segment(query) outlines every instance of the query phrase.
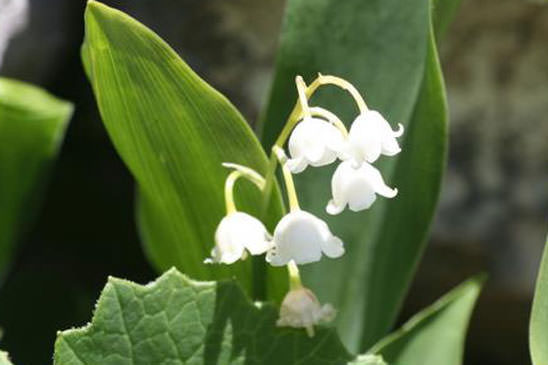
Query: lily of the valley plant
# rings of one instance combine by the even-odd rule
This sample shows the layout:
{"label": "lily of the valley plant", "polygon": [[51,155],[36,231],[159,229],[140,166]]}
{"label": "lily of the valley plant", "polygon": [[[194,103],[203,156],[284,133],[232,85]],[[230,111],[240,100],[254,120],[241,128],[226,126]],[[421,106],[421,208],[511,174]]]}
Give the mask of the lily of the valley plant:
{"label": "lily of the valley plant", "polygon": [[[314,333],[314,325],[332,320],[336,310],[328,304],[322,306],[312,291],[302,285],[298,266],[319,261],[324,256],[335,259],[342,256],[345,252],[343,241],[331,232],[327,223],[314,215],[301,209],[292,175],[304,171],[308,166],[317,167],[325,166],[341,160],[331,180],[332,198],[326,205],[326,212],[332,215],[341,213],[346,207],[355,212],[370,208],[378,195],[390,198],[397,196],[397,189],[387,187],[379,170],[372,165],[381,155],[394,156],[401,151],[396,138],[403,134],[402,124],[395,132],[379,112],[368,108],[363,98],[353,85],[340,77],[319,75],[308,87],[300,76],[296,77],[298,100],[284,127],[272,149],[269,172],[266,178],[250,168],[232,163],[223,165],[234,170],[226,178],[225,187],[226,215],[218,225],[215,235],[215,245],[205,263],[231,264],[250,255],[266,254],[266,261],[273,266],[288,266],[290,289],[283,301],[277,325],[304,328],[311,337]],[[241,176],[252,182],[268,196],[271,180],[279,162],[285,182],[290,211],[277,224],[272,236],[260,220],[246,213],[238,211],[234,203],[233,186]],[[358,106],[359,112],[348,131],[342,121],[333,113],[323,108],[309,105],[309,100],[321,85],[335,85],[349,92]],[[283,148],[288,138],[289,159]]]}

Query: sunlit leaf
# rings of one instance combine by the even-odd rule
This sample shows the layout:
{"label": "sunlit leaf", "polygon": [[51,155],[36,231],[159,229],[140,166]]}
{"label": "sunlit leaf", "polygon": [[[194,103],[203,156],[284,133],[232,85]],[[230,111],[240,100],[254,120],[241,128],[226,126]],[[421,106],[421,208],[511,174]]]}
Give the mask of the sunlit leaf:
{"label": "sunlit leaf", "polygon": [[[382,112],[395,127],[398,122],[404,124],[406,131],[401,141],[402,152],[394,158],[381,158],[378,164],[388,185],[397,187],[400,194],[393,200],[379,199],[370,211],[358,213],[347,212],[329,219],[331,230],[345,241],[348,253],[341,259],[304,267],[305,282],[313,288],[323,300],[334,302],[339,311],[338,326],[345,343],[352,351],[364,350],[385,335],[392,326],[425,244],[428,231],[438,198],[441,178],[445,166],[447,142],[445,94],[431,28],[429,2],[424,0],[378,0],[372,1],[350,0],[289,0],[271,95],[262,121],[263,141],[266,147],[271,145],[294,104],[296,96],[294,80],[296,74],[302,74],[309,83],[318,72],[340,76],[352,82],[364,95],[369,106]],[[327,219],[324,209],[330,197],[330,180],[333,168],[311,169],[298,176],[297,186],[302,198],[302,206]],[[330,89],[313,98],[312,103],[326,107],[340,116],[349,125],[356,115],[356,109],[347,94]]]}
{"label": "sunlit leaf", "polygon": [[538,275],[530,323],[530,349],[532,360],[534,365],[541,365],[548,364],[548,239],[547,241]]}
{"label": "sunlit leaf", "polygon": [[254,305],[245,296],[237,284],[233,282],[194,282],[172,269],[150,284],[142,286],[125,280],[110,278],[100,297],[91,323],[83,328],[60,332],[55,345],[55,365],[99,364],[103,365],[128,364],[220,364],[276,365],[307,364],[314,365],[343,364],[351,358],[343,348],[333,329],[318,328],[313,338],[308,337],[304,330],[276,327],[277,310],[269,305]]}
{"label": "sunlit leaf", "polygon": [[[269,282],[270,297],[279,299],[287,283],[284,269],[266,269],[263,257],[228,266],[203,264],[213,246],[215,229],[224,214],[223,185],[229,170],[221,166],[221,162],[232,162],[248,166],[264,174],[267,166],[267,158],[258,141],[240,114],[229,101],[194,73],[165,42],[149,29],[125,14],[94,1],[89,1],[85,15],[85,41],[82,54],[103,121],[116,149],[137,181],[139,190],[138,221],[146,253],[160,272],[174,265],[190,276],[204,280],[237,277],[247,290],[253,290],[256,297],[265,297],[264,281]],[[250,183],[242,181],[237,190],[239,208],[258,215],[262,201],[260,192]],[[283,210],[277,189],[267,220],[270,229]]]}
{"label": "sunlit leaf", "polygon": [[415,315],[398,330],[381,341],[370,350],[371,353],[382,355],[385,361],[391,365],[462,365],[464,346],[469,319],[484,280],[482,276],[478,276],[467,281],[455,288],[430,306]]}
{"label": "sunlit leaf", "polygon": [[72,112],[72,104],[56,98],[38,87],[10,79],[0,78],[0,281],[3,277],[13,255],[16,241],[30,228],[32,221],[38,210],[41,194],[45,189],[49,171],[61,145],[66,127]]}

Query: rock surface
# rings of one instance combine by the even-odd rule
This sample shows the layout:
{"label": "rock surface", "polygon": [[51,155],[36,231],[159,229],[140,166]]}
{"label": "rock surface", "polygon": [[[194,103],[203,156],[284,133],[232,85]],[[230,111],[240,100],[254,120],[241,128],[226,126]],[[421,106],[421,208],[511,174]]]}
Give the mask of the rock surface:
{"label": "rock surface", "polygon": [[480,245],[482,250],[488,251],[492,280],[515,291],[532,291],[546,233],[546,218],[548,211],[548,52],[548,7],[529,2],[510,0],[482,0],[464,3],[442,49],[443,66],[446,78],[450,109],[450,161],[443,188],[442,199],[433,236],[435,240],[458,245]]}

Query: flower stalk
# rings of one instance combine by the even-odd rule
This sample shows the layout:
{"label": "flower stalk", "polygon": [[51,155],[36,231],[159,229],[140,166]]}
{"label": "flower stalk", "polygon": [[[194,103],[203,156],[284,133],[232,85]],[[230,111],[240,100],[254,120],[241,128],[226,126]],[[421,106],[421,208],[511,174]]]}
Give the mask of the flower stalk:
{"label": "flower stalk", "polygon": [[301,279],[299,270],[297,265],[293,260],[288,263],[287,267],[289,276],[289,284],[290,290],[294,290],[299,289],[303,287]]}
{"label": "flower stalk", "polygon": [[310,117],[311,115],[310,108],[308,104],[308,99],[306,94],[307,88],[307,86],[302,77],[300,75],[296,77],[296,84],[298,95],[298,99],[301,106],[302,112],[301,114],[303,118]]}
{"label": "flower stalk", "polygon": [[349,82],[339,77],[328,75],[322,75],[320,72],[317,79],[321,85],[327,85],[329,84],[337,86],[349,92],[353,98],[358,107],[360,114],[361,114],[369,110],[363,98],[357,89]]}
{"label": "flower stalk", "polygon": [[[349,92],[353,98],[359,110],[360,114],[369,110],[363,98],[356,88],[349,82],[339,77],[328,75],[323,75],[319,73],[317,78],[308,86],[305,85],[305,90],[299,91],[299,87],[301,76],[296,76],[296,82],[299,93],[299,99],[295,105],[285,125],[275,143],[276,146],[283,146],[297,122],[299,122],[305,115],[303,112],[303,104],[301,101],[301,94],[303,94],[306,100],[310,99],[320,86],[325,85],[334,85]],[[303,80],[301,84],[305,84]]]}
{"label": "flower stalk", "polygon": [[223,163],[222,166],[235,169],[226,178],[224,190],[226,211],[228,215],[229,214],[237,211],[234,199],[234,186],[236,182],[240,177],[244,177],[256,185],[260,190],[264,190],[266,183],[265,179],[259,174],[254,170],[244,166],[232,163]]}
{"label": "flower stalk", "polygon": [[226,213],[229,214],[237,211],[234,200],[233,188],[236,181],[242,174],[238,171],[232,171],[227,178],[225,182],[225,187],[224,191],[225,193],[225,197]]}
{"label": "flower stalk", "polygon": [[[274,151],[274,147],[278,147],[282,148],[289,137],[296,124],[305,116],[307,112],[303,110],[303,106],[308,107],[308,101],[321,85],[334,85],[348,91],[356,102],[360,113],[367,111],[368,108],[363,98],[354,86],[344,79],[335,76],[318,74],[318,76],[311,84],[307,86],[301,76],[296,76],[296,83],[299,97],[283,128],[275,142],[270,156],[268,169],[265,177],[266,183],[264,189],[264,197],[261,212],[261,217],[265,216],[270,201],[275,171],[277,166],[278,159]],[[319,116],[323,117],[335,125],[346,137],[348,133],[342,121],[332,113],[322,108],[316,107],[307,109],[310,114],[314,113]]]}
{"label": "flower stalk", "polygon": [[295,211],[300,210],[300,208],[296,191],[292,174],[287,165],[287,157],[283,149],[277,146],[273,146],[273,152],[276,156],[281,166],[283,174],[287,192],[290,210],[291,211]]}
{"label": "flower stalk", "polygon": [[335,126],[342,134],[345,138],[348,137],[348,131],[346,127],[339,117],[333,113],[326,109],[319,107],[310,107],[309,109],[311,116],[317,116],[323,118]]}

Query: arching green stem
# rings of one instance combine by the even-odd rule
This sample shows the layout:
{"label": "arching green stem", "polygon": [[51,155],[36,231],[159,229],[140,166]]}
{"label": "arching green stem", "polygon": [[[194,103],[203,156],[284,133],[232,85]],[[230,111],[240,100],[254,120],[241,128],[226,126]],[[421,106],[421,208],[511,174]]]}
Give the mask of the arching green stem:
{"label": "arching green stem", "polygon": [[292,211],[298,210],[300,209],[298,201],[298,198],[294,184],[293,176],[286,163],[287,161],[287,157],[283,149],[277,146],[274,146],[273,149],[274,154],[276,155],[281,166],[283,174],[287,192],[290,209]]}
{"label": "arching green stem", "polygon": [[325,85],[329,84],[337,86],[349,92],[353,98],[357,105],[360,113],[367,112],[368,108],[363,98],[356,88],[349,82],[339,77],[328,75],[323,75],[319,73],[317,78],[321,85]]}
{"label": "arching green stem", "polygon": [[232,163],[223,163],[224,167],[235,169],[228,176],[225,181],[225,189],[224,187],[226,211],[228,215],[229,214],[237,211],[234,199],[234,186],[236,182],[240,177],[244,177],[255,184],[260,190],[264,190],[266,183],[265,179],[258,173],[254,170],[250,168],[240,165]]}
{"label": "arching green stem", "polygon": [[311,107],[309,110],[312,116],[317,116],[321,117],[325,119],[335,126],[342,133],[345,138],[348,136],[348,132],[343,122],[333,113],[326,109],[319,107]]}
{"label": "arching green stem", "polygon": [[309,117],[311,116],[310,109],[308,103],[308,99],[306,93],[307,88],[306,84],[303,79],[302,76],[298,75],[295,80],[297,89],[299,102],[301,106],[302,113],[301,113],[303,118]]}
{"label": "arching green stem", "polygon": [[[318,77],[305,89],[303,93],[307,99],[310,99],[320,86],[325,85],[335,85],[349,92],[356,103],[360,113],[367,112],[368,108],[363,98],[356,88],[349,82],[341,78],[335,76],[318,74]],[[285,125],[277,139],[275,145],[280,147],[284,145],[292,130],[295,126],[303,117],[302,103],[298,99]]]}

